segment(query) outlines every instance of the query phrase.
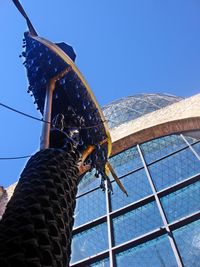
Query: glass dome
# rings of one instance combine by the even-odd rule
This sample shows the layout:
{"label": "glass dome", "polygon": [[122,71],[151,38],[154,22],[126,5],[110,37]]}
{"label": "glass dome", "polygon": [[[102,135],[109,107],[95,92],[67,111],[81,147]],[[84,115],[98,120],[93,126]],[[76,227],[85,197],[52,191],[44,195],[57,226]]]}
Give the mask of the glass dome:
{"label": "glass dome", "polygon": [[114,128],[118,126],[122,123],[124,123],[142,116],[146,114],[154,111],[164,107],[170,105],[183,99],[183,98],[167,94],[135,94],[137,95],[125,97],[118,100],[114,101],[102,108],[103,110],[104,116],[106,117],[110,129]]}

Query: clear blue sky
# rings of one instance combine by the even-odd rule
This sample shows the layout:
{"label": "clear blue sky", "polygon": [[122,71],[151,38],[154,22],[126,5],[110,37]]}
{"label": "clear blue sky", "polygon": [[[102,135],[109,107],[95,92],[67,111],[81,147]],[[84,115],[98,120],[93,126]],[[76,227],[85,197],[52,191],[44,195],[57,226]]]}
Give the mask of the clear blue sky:
{"label": "clear blue sky", "polygon": [[[50,0],[23,0],[22,3],[40,36],[55,42],[63,41],[72,45],[77,53],[77,65],[85,77],[101,105],[105,105],[113,100],[138,93],[156,92],[167,93],[186,97],[199,93],[200,83],[200,6],[199,0],[89,0]],[[27,113],[40,117],[40,115],[36,110],[31,98],[27,93],[27,81],[26,74],[19,55],[22,50],[22,43],[23,33],[26,29],[25,21],[18,12],[11,0],[0,0],[0,31],[1,36],[0,49],[0,79],[1,84],[0,95],[0,102],[7,104]],[[41,127],[40,123],[13,113],[0,107],[1,130],[0,135],[0,157],[6,157],[27,155],[35,153],[38,149]],[[26,161],[22,160],[0,161],[0,184],[6,186],[16,181]]]}

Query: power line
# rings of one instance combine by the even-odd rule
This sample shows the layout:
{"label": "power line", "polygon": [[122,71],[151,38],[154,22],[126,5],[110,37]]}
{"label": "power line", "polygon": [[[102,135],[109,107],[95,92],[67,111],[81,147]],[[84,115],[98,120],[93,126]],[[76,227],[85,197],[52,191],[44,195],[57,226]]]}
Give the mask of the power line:
{"label": "power line", "polygon": [[12,157],[0,157],[0,160],[15,160],[29,158],[33,155],[28,155],[26,156]]}
{"label": "power line", "polygon": [[[29,118],[42,122],[46,123],[51,124],[51,122],[43,120],[23,112],[18,110],[14,108],[4,104],[0,102],[0,106],[1,106],[14,112]],[[95,125],[87,126],[80,127],[80,129],[88,129],[95,128],[99,126],[100,126],[106,122],[106,120],[101,122],[100,123]],[[69,129],[73,127],[66,127],[64,128],[69,128]]]}
{"label": "power line", "polygon": [[[1,106],[7,109],[24,116],[38,121],[51,124],[51,122],[46,121],[33,116],[18,110],[14,108],[4,104],[0,102],[0,106]],[[0,160],[16,160],[29,158],[33,155],[26,155],[24,156],[8,157],[0,157]],[[103,121],[100,123],[95,125],[89,126],[80,127],[80,129],[88,129],[97,127],[102,125],[105,121]],[[71,128],[70,126],[69,128]]]}
{"label": "power line", "polygon": [[0,103],[0,106],[4,106],[3,107],[19,114],[35,120],[42,122],[49,123],[49,124],[51,123],[42,119],[40,119],[31,115],[28,114],[20,111],[16,109],[2,103]]}

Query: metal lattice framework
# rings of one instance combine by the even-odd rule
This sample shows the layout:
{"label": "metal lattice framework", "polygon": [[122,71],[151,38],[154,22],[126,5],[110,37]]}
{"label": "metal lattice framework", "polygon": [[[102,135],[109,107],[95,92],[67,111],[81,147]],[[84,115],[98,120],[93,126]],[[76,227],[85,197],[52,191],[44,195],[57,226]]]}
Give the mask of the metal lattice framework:
{"label": "metal lattice framework", "polygon": [[[188,232],[190,228],[192,238],[198,240],[197,229],[199,227],[200,211],[199,199],[200,185],[200,156],[198,153],[200,146],[200,141],[180,135],[172,135],[133,147],[115,156],[111,159],[113,164],[123,183],[128,190],[130,197],[127,198],[120,193],[114,181],[113,182],[114,194],[102,193],[93,183],[93,188],[81,194],[79,188],[75,221],[74,236],[72,251],[76,248],[72,256],[72,266],[126,266],[131,263],[134,266],[145,266],[150,263],[154,266],[159,263],[163,262],[163,266],[192,266],[192,260],[194,253],[199,260],[199,254],[188,245],[184,249],[182,243],[188,242],[181,234],[182,242],[178,238],[182,231]],[[77,249],[85,248],[85,254],[76,253]],[[97,212],[94,212],[95,205],[98,205]],[[94,210],[92,214],[89,210]],[[81,209],[84,205],[84,211]]]}
{"label": "metal lattice framework", "polygon": [[108,122],[109,127],[112,129],[118,126],[122,123],[124,123],[135,119],[149,113],[157,110],[174,103],[181,101],[183,98],[171,95],[165,94],[138,94],[136,95],[127,97],[114,101],[103,107],[103,112]]}

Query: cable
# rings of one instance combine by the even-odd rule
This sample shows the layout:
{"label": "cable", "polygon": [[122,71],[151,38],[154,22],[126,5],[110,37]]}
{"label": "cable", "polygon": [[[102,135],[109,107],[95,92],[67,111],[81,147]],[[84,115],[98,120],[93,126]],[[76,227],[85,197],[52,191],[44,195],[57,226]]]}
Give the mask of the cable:
{"label": "cable", "polygon": [[[46,123],[51,124],[51,122],[46,121],[42,119],[40,119],[31,115],[28,114],[20,111],[16,109],[4,104],[0,102],[0,106],[4,106],[3,107],[19,114],[35,120]],[[89,126],[80,127],[80,129],[87,129],[94,128],[100,126],[106,122],[106,121],[107,120],[103,121],[100,123],[95,125]],[[69,128],[69,129],[73,127],[66,127],[64,128]]]}
{"label": "cable", "polygon": [[29,158],[33,155],[29,155],[25,156],[13,157],[0,157],[0,160],[13,160],[22,159]]}
{"label": "cable", "polygon": [[41,122],[49,123],[49,124],[51,123],[42,119],[40,119],[31,115],[28,114],[20,111],[9,106],[2,103],[0,103],[1,107],[2,105],[3,107],[15,112],[19,114],[30,118]]}

